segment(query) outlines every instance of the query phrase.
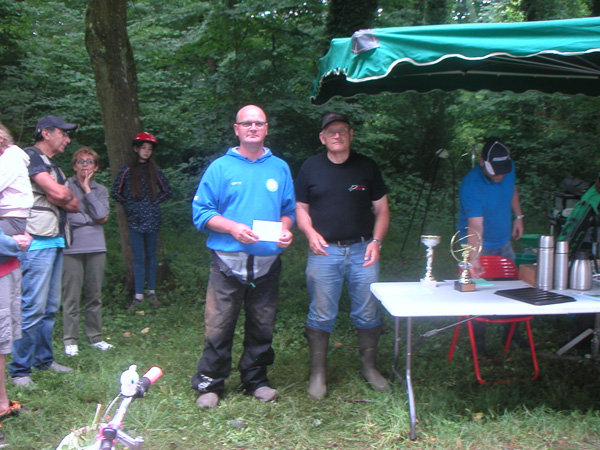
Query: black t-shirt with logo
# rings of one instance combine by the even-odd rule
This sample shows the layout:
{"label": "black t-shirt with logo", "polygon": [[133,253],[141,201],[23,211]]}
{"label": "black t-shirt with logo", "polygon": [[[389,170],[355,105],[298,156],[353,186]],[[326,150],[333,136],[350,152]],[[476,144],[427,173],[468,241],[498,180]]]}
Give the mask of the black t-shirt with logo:
{"label": "black t-shirt with logo", "polygon": [[329,160],[326,153],[316,155],[306,160],[301,167],[295,183],[296,200],[308,204],[313,227],[327,241],[334,241],[354,239],[373,233],[374,217],[372,206],[372,202],[381,199],[388,191],[376,163],[370,158],[352,151],[348,159],[343,164],[335,164]]}

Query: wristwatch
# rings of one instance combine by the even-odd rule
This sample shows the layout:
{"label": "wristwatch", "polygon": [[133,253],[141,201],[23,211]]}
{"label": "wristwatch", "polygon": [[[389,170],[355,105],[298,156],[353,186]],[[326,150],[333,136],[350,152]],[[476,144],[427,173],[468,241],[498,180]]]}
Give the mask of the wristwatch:
{"label": "wristwatch", "polygon": [[372,242],[376,242],[378,245],[380,250],[382,247],[382,243],[379,239],[375,238],[374,239],[373,237]]}

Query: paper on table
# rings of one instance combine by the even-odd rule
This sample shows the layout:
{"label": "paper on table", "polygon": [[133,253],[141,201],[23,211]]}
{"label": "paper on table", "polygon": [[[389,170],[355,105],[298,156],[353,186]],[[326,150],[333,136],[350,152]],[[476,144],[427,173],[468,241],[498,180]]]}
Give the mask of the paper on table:
{"label": "paper on table", "polygon": [[265,241],[278,242],[281,236],[282,228],[282,222],[269,221],[257,220],[253,221],[252,231],[259,236],[259,241]]}
{"label": "paper on table", "polygon": [[600,301],[600,294],[597,292],[590,292],[590,293],[583,291],[576,291],[575,294],[577,296],[581,296],[592,300],[599,301]]}

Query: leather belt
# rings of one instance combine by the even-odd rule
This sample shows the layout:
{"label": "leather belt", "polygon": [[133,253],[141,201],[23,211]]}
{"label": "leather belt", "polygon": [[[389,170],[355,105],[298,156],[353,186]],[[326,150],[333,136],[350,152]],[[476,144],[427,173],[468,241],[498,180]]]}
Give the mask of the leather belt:
{"label": "leather belt", "polygon": [[331,243],[336,244],[340,246],[347,246],[358,243],[362,242],[363,243],[371,240],[373,235],[371,234],[367,234],[369,235],[358,237],[360,238],[334,241],[328,241]]}

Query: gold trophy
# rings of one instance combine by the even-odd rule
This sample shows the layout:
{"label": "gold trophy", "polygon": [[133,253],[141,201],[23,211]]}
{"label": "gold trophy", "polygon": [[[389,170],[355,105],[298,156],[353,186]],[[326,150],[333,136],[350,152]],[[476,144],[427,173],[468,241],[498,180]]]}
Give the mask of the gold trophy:
{"label": "gold trophy", "polygon": [[[452,256],[458,263],[459,268],[462,269],[461,275],[455,283],[454,288],[461,292],[468,292],[475,291],[475,283],[469,278],[469,270],[472,266],[470,260],[471,256],[478,256],[482,249],[482,242],[481,235],[475,230],[467,226],[465,229],[457,231],[451,239],[450,250]],[[476,239],[475,244],[467,242],[473,239],[474,236]],[[464,233],[463,237],[460,233]]]}
{"label": "gold trophy", "polygon": [[441,237],[437,235],[421,235],[421,242],[427,247],[427,251],[426,256],[427,256],[426,271],[425,277],[421,279],[421,284],[429,288],[437,288],[437,282],[432,273],[433,258],[434,252],[433,248],[438,245],[441,241]]}

